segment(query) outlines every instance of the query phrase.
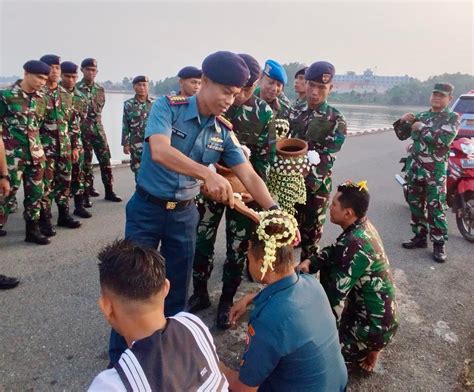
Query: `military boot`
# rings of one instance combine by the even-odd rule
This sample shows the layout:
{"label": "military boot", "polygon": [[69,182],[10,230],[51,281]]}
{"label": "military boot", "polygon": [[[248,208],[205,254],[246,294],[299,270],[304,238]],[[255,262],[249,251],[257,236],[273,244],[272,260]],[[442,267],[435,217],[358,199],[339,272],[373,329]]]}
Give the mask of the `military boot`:
{"label": "military boot", "polygon": [[197,280],[199,279],[193,279],[193,283],[194,291],[193,295],[189,298],[188,305],[188,309],[187,311],[191,313],[195,313],[199,311],[210,307],[211,305],[207,288],[207,281]]}
{"label": "military boot", "polygon": [[93,204],[90,200],[90,198],[88,190],[86,190],[84,191],[83,200],[83,206],[86,208],[90,208],[94,205]]}
{"label": "military boot", "polygon": [[30,242],[42,245],[45,245],[50,244],[50,239],[46,236],[42,234],[39,227],[39,223],[35,221],[26,221],[26,231],[25,242]]}
{"label": "military boot", "polygon": [[92,185],[89,190],[89,193],[91,197],[99,197],[100,195],[100,194]]}
{"label": "military boot", "polygon": [[92,214],[87,211],[84,207],[84,199],[83,195],[75,195],[74,198],[75,208],[73,212],[73,214],[82,218],[91,218]]}
{"label": "military boot", "polygon": [[50,210],[46,211],[42,209],[41,211],[39,223],[39,229],[42,235],[43,235],[47,237],[52,237],[56,235],[56,231],[52,223],[52,215]]}
{"label": "military boot", "polygon": [[221,296],[219,302],[217,311],[216,324],[219,329],[225,330],[230,328],[229,316],[230,310],[233,304],[233,299],[236,293],[236,289],[228,287],[224,284]]}
{"label": "military boot", "polygon": [[66,205],[58,205],[59,217],[58,215],[57,225],[61,227],[65,227],[73,229],[78,228],[81,226],[81,222],[73,219],[69,213],[69,207]]}
{"label": "military boot", "polygon": [[1,223],[0,225],[0,237],[3,237],[7,235],[7,231],[3,229],[3,225]]}
{"label": "military boot", "polygon": [[122,200],[122,198],[117,195],[113,190],[111,183],[110,185],[105,185],[105,200],[116,202],[121,202]]}
{"label": "military boot", "polygon": [[426,236],[422,235],[417,235],[410,240],[402,243],[402,247],[406,249],[425,248],[427,248],[427,241]]}
{"label": "military boot", "polygon": [[433,245],[433,258],[435,262],[439,263],[443,263],[446,261],[447,257],[445,249],[445,243],[443,242],[434,242]]}

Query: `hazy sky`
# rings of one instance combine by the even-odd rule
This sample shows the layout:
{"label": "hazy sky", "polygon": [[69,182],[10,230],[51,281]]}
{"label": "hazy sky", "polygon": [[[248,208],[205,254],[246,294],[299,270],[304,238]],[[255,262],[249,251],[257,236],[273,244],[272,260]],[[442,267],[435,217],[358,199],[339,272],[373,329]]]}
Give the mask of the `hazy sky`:
{"label": "hazy sky", "polygon": [[155,1],[17,1],[0,0],[0,75],[21,75],[23,62],[47,53],[59,54],[63,59],[79,63],[85,57],[97,57],[100,72],[97,79],[119,81],[125,76],[144,74],[155,80],[175,75],[182,66],[189,65],[199,66],[206,55],[217,50],[228,50],[253,54],[262,64],[268,57],[284,63],[296,61],[308,64],[318,60],[331,61],[339,74],[352,70],[360,73],[367,68],[373,68],[378,75],[409,75],[424,79],[431,75],[447,72],[474,73],[473,56],[473,2],[392,1],[338,1],[286,2],[256,1],[249,2]]}

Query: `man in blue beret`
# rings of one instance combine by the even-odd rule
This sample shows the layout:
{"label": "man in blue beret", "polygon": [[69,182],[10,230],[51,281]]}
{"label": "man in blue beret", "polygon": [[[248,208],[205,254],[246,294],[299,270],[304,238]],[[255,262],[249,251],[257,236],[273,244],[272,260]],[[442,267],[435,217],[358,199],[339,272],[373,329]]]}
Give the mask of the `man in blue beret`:
{"label": "man in blue beret", "polygon": [[[246,158],[228,120],[221,116],[231,106],[250,76],[249,70],[244,60],[236,54],[221,50],[205,58],[202,65],[203,72],[202,87],[198,94],[188,98],[181,96],[163,96],[156,100],[152,107],[147,123],[141,167],[138,173],[136,191],[127,204],[125,236],[132,242],[155,248],[159,247],[166,261],[166,273],[172,287],[165,301],[165,316],[171,316],[186,308],[196,237],[196,229],[199,217],[194,198],[203,190],[210,198],[234,208],[234,195],[230,182],[207,167],[222,160],[239,178],[257,203],[264,209],[276,207],[263,181],[254,170]],[[124,339],[112,331],[109,353],[112,365],[126,347]]]}
{"label": "man in blue beret", "polygon": [[143,75],[135,77],[132,82],[135,92],[135,96],[125,101],[124,103],[122,123],[122,144],[124,154],[130,154],[130,167],[136,178],[140,165],[141,157],[143,149],[144,136],[148,115],[153,101],[149,96],[149,78]]}
{"label": "man in blue beret", "polygon": [[190,97],[194,95],[200,90],[201,84],[202,70],[192,66],[186,66],[179,71],[177,76],[179,77],[179,83],[180,89],[177,95],[181,95],[186,97]]}
{"label": "man in blue beret", "polygon": [[84,194],[84,205],[91,208],[90,196],[96,197],[100,195],[93,187],[94,179],[92,164],[93,152],[98,160],[105,191],[105,200],[116,202],[121,202],[122,200],[113,190],[113,179],[111,163],[111,156],[106,134],[102,122],[102,111],[105,104],[105,93],[104,88],[94,81],[98,72],[97,61],[92,58],[85,58],[81,64],[81,70],[84,76],[77,86],[82,93],[88,98],[88,114],[82,125],[81,131],[83,136],[85,160],[84,166],[86,187]]}
{"label": "man in blue beret", "polygon": [[347,128],[344,116],[336,109],[327,103],[327,99],[333,86],[332,81],[335,74],[335,69],[333,65],[324,61],[318,61],[310,65],[305,73],[306,100],[290,111],[289,120],[291,136],[307,141],[309,151],[315,151],[319,156],[319,163],[312,164],[309,175],[305,177],[307,200],[305,205],[296,204],[297,218],[300,225],[302,244],[301,260],[304,260],[318,251],[330,195],[332,188],[332,169],[336,156],[345,141]]}
{"label": "man in blue beret", "polygon": [[77,88],[76,84],[78,76],[78,66],[72,62],[66,61],[61,63],[61,86],[67,90],[72,95],[73,103],[73,121],[79,135],[71,134],[71,142],[78,148],[78,159],[72,162],[71,194],[74,198],[75,208],[73,214],[83,218],[89,218],[93,215],[84,208],[85,175],[84,170],[84,159],[83,136],[81,130],[81,125],[86,118],[88,105],[86,96]]}
{"label": "man in blue beret", "polygon": [[46,101],[41,91],[46,83],[51,67],[42,61],[32,60],[24,64],[24,78],[15,82],[13,86],[0,91],[0,121],[3,125],[0,129],[0,135],[3,139],[8,170],[7,179],[10,183],[10,193],[0,200],[0,236],[5,236],[7,233],[3,228],[11,211],[12,202],[23,180],[24,192],[24,218],[26,222],[26,232],[25,241],[45,245],[50,243],[49,239],[42,234],[39,229],[39,223],[41,207],[41,201],[44,191],[44,185],[43,181],[45,156],[43,147],[41,143],[39,131],[46,109]]}
{"label": "man in blue beret", "polygon": [[300,104],[304,101],[305,101],[306,94],[305,77],[305,71],[306,71],[308,67],[304,67],[300,69],[295,73],[294,82],[294,91],[298,94],[298,98],[296,100],[294,105],[296,106]]}

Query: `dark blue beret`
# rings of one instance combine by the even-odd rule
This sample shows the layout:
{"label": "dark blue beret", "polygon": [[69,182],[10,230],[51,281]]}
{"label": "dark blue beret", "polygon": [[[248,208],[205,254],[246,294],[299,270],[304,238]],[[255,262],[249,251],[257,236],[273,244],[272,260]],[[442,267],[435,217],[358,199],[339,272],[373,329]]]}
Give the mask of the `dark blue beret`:
{"label": "dark blue beret", "polygon": [[241,87],[245,86],[250,76],[250,72],[243,58],[236,54],[228,51],[219,51],[207,56],[202,63],[203,74],[210,78],[213,82],[230,86]]}
{"label": "dark blue beret", "polygon": [[60,65],[60,57],[56,55],[52,54],[48,54],[41,57],[40,60],[41,61],[51,66],[52,65]]}
{"label": "dark blue beret", "polygon": [[250,77],[246,84],[247,87],[254,85],[254,84],[260,77],[261,73],[261,69],[260,65],[256,59],[250,55],[248,54],[239,54],[239,55],[245,62],[250,72]]}
{"label": "dark blue beret", "polygon": [[324,61],[319,61],[314,63],[309,66],[305,73],[305,79],[307,80],[314,81],[320,83],[327,84],[331,82],[335,74],[335,67],[331,63]]}
{"label": "dark blue beret", "polygon": [[183,68],[178,72],[177,76],[182,79],[197,78],[201,78],[202,76],[202,71],[196,67],[192,66],[187,66]]}
{"label": "dark blue beret", "polygon": [[143,75],[138,75],[140,76],[136,76],[132,81],[133,86],[134,85],[141,82],[149,82],[149,81],[148,77]]}
{"label": "dark blue beret", "polygon": [[301,69],[296,72],[294,77],[295,79],[299,76],[302,75],[304,76],[306,71],[308,68],[309,67],[305,67]]}
{"label": "dark blue beret", "polygon": [[93,58],[85,58],[81,63],[81,68],[92,67],[97,67],[97,61]]}
{"label": "dark blue beret", "polygon": [[78,70],[78,66],[74,63],[69,61],[65,61],[61,63],[61,72],[65,74],[77,74]]}
{"label": "dark blue beret", "polygon": [[41,61],[35,60],[29,60],[31,61],[27,61],[23,66],[23,69],[27,72],[33,74],[40,74],[48,76],[50,72],[51,68],[49,65]]}
{"label": "dark blue beret", "polygon": [[263,72],[266,75],[270,78],[279,81],[284,84],[288,83],[287,82],[287,75],[285,70],[282,65],[277,62],[274,60],[270,59],[266,61]]}

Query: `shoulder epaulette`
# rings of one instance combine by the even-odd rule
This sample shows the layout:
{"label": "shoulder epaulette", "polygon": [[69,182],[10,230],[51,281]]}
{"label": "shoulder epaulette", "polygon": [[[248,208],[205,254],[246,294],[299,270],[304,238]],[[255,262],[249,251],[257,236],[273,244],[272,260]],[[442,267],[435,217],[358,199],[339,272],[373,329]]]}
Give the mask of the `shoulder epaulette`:
{"label": "shoulder epaulette", "polygon": [[177,105],[188,104],[189,102],[187,97],[179,95],[176,95],[172,96],[167,96],[168,99],[170,103],[170,105]]}
{"label": "shoulder epaulette", "polygon": [[222,115],[220,115],[216,117],[217,120],[227,128],[230,130],[233,130],[233,125],[227,118]]}

